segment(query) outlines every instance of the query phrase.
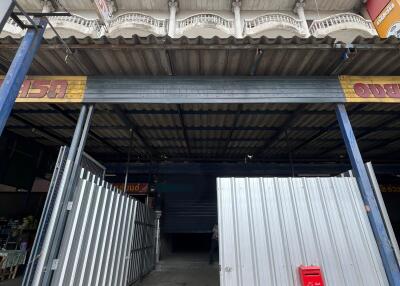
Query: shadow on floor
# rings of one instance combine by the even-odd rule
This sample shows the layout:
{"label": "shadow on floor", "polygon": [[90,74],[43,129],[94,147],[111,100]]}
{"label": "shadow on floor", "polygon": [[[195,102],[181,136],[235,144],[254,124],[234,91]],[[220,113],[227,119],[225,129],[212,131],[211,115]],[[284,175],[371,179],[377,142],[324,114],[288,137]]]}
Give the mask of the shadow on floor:
{"label": "shadow on floor", "polygon": [[145,277],[145,278],[140,285],[143,286],[219,286],[219,280],[218,261],[211,265],[208,264],[208,258],[207,254],[201,254],[197,253],[193,254],[187,253],[178,253],[162,260],[155,270]]}

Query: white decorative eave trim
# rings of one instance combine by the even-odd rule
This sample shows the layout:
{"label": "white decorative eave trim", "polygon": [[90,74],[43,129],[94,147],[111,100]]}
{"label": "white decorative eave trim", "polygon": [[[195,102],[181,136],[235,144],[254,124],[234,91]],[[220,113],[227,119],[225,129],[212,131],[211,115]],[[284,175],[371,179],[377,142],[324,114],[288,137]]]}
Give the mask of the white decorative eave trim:
{"label": "white decorative eave trim", "polygon": [[335,14],[319,20],[314,20],[310,28],[310,32],[312,36],[319,37],[324,37],[334,32],[342,30],[357,30],[366,32],[372,36],[378,35],[373,25],[372,21],[366,19],[359,15],[352,13],[341,13],[339,14]]}
{"label": "white decorative eave trim", "polygon": [[193,28],[198,27],[202,27],[213,28],[224,32],[229,35],[234,35],[234,20],[227,19],[217,14],[211,13],[199,13],[190,16],[186,18],[176,21],[176,28],[175,35],[184,35],[184,32]]}
{"label": "white decorative eave trim", "polygon": [[[56,30],[61,29],[69,31],[73,34],[73,32],[78,32],[85,35],[90,37],[97,38],[101,37],[104,33],[104,27],[100,25],[96,19],[88,19],[75,15],[69,16],[54,16],[48,17],[50,22]],[[10,17],[3,29],[3,32],[17,36],[21,37],[25,34],[25,30],[21,29],[15,21]],[[46,31],[52,33],[51,27],[47,26]],[[21,20],[26,24],[30,23],[25,19]]]}
{"label": "white decorative eave trim", "polygon": [[91,37],[97,38],[101,37],[104,33],[104,26],[100,25],[97,19],[89,19],[76,15],[69,16],[55,16],[47,17],[56,30],[57,28],[61,29],[75,31]]}
{"label": "white decorative eave trim", "polygon": [[135,12],[129,12],[120,15],[112,19],[109,23],[108,32],[111,36],[115,32],[121,29],[141,29],[149,32],[149,34],[163,35],[167,35],[168,19],[158,19],[146,14]]}
{"label": "white decorative eave trim", "polygon": [[244,19],[244,30],[243,32],[244,36],[258,34],[268,30],[281,29],[291,31],[301,36],[305,36],[307,33],[304,31],[301,20],[289,15],[282,13],[269,13],[257,17],[252,19]]}

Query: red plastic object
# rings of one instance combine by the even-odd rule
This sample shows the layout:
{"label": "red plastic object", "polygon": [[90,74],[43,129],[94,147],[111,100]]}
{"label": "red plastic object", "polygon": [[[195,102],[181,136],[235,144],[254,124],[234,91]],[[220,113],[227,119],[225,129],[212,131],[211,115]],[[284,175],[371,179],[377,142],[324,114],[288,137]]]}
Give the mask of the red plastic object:
{"label": "red plastic object", "polygon": [[301,265],[300,267],[299,265],[299,272],[302,285],[303,286],[324,286],[324,282],[322,272],[319,266],[305,266]]}

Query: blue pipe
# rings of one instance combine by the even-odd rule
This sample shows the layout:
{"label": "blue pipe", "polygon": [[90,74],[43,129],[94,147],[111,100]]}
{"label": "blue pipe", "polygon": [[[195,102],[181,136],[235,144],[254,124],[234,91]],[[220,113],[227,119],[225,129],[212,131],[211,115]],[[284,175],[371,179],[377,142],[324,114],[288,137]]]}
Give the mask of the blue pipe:
{"label": "blue pipe", "polygon": [[39,29],[31,28],[28,29],[19,47],[11,65],[0,88],[0,136],[1,136],[18,94],[35,55],[41,43],[44,32],[48,21],[44,18],[40,20]]}
{"label": "blue pipe", "polygon": [[400,271],[393,248],[392,248],[389,237],[374,194],[358,145],[346,110],[344,104],[338,104],[336,107],[336,114],[337,118],[350,160],[364,203],[369,209],[367,212],[368,216],[382,260],[389,283],[392,286],[400,286]]}

